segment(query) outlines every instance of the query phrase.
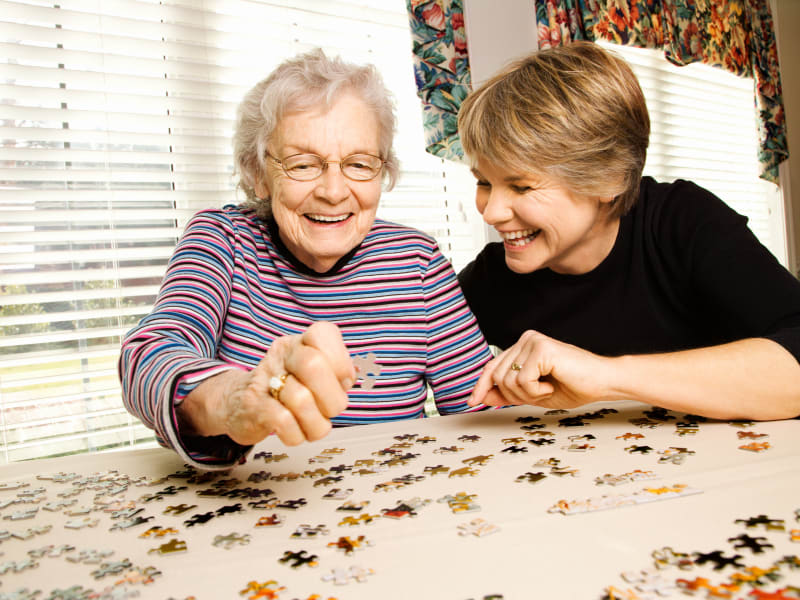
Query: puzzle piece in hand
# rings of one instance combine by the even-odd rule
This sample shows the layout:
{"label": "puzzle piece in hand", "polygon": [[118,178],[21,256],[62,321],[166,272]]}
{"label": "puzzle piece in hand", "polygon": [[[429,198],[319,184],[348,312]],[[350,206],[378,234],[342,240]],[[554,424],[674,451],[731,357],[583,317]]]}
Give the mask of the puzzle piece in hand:
{"label": "puzzle piece in hand", "polygon": [[361,354],[353,356],[353,363],[355,367],[357,377],[361,380],[361,388],[368,391],[374,387],[375,381],[379,376],[381,372],[381,367],[376,361],[376,357],[374,353],[370,352],[366,354]]}
{"label": "puzzle piece in hand", "polygon": [[318,556],[314,554],[309,555],[305,549],[297,552],[289,551],[285,551],[283,557],[278,559],[278,561],[285,564],[289,564],[289,566],[295,569],[307,564],[310,567],[314,567],[318,566],[317,560]]}

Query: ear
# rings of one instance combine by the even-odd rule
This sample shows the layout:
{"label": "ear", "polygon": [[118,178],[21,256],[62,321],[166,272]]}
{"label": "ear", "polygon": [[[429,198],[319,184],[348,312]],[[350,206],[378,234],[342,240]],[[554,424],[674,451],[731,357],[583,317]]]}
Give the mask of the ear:
{"label": "ear", "polygon": [[267,174],[263,174],[259,176],[254,186],[254,190],[256,195],[259,199],[267,199],[271,197],[271,183]]}

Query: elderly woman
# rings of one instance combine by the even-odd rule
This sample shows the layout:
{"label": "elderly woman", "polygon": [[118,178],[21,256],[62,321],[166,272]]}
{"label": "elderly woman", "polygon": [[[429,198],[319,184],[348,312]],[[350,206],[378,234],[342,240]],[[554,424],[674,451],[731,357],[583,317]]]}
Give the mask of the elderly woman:
{"label": "elderly woman", "polygon": [[595,401],[634,399],[669,409],[723,419],[780,419],[800,415],[800,285],[755,238],[742,217],[709,192],[689,182],[660,183],[641,175],[648,145],[649,118],[643,94],[631,69],[622,59],[592,43],[577,43],[532,54],[491,79],[467,98],[459,115],[459,133],[477,180],[476,204],[486,223],[494,227],[504,241],[489,244],[458,278],[488,342],[505,349],[487,366],[470,401],[496,405],[524,403],[556,408],[571,408]]}
{"label": "elderly woman", "polygon": [[245,206],[202,211],[190,221],[170,261],[154,309],[124,338],[119,366],[125,405],[189,463],[204,468],[224,468],[243,458],[251,446],[273,432],[288,446],[324,437],[333,426],[422,417],[429,384],[442,415],[471,410],[466,401],[491,354],[465,302],[452,268],[432,238],[414,229],[375,219],[384,178],[391,188],[399,171],[392,147],[395,124],[393,104],[376,69],[327,58],[320,50],[286,61],[248,92],[240,105],[234,140],[234,157],[240,185],[249,199]]}

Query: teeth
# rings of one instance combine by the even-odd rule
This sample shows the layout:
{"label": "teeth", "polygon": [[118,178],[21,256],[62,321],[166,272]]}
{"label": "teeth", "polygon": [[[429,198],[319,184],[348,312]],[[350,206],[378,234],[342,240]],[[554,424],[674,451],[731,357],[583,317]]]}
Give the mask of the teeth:
{"label": "teeth", "polygon": [[524,237],[528,237],[534,233],[534,229],[528,229],[514,232],[505,232],[501,234],[504,240],[512,240]]}
{"label": "teeth", "polygon": [[505,242],[513,246],[523,246],[537,236],[540,230],[527,229],[525,230],[510,232],[502,232],[501,235]]}
{"label": "teeth", "polygon": [[311,214],[308,214],[305,216],[315,221],[328,222],[339,222],[347,219],[350,215],[331,216]]}

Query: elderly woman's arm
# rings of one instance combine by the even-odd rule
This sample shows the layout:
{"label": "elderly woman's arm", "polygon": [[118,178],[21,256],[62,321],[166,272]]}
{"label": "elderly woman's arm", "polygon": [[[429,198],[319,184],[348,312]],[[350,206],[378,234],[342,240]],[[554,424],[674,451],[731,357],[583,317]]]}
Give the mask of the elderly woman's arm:
{"label": "elderly woman's arm", "polygon": [[[285,336],[275,341],[262,361],[251,371],[233,370],[222,373],[204,381],[188,394],[178,409],[178,417],[186,431],[203,437],[223,435],[244,446],[253,445],[274,432],[286,445],[294,445],[323,438],[332,428],[330,419],[344,410],[348,402],[347,390],[352,386],[355,376],[353,365],[338,328],[331,323],[319,322],[312,325],[301,335]],[[271,376],[288,374],[277,399],[271,396],[269,390]]]}
{"label": "elderly woman's arm", "polygon": [[717,346],[670,353],[613,357],[602,357],[529,330],[523,334],[518,342],[502,353],[488,365],[475,389],[471,403],[483,402],[490,405],[531,404],[554,408],[571,408],[591,402],[632,399],[673,410],[722,419],[783,419],[800,415],[800,365],[793,355],[776,342],[762,338],[752,338]]}

